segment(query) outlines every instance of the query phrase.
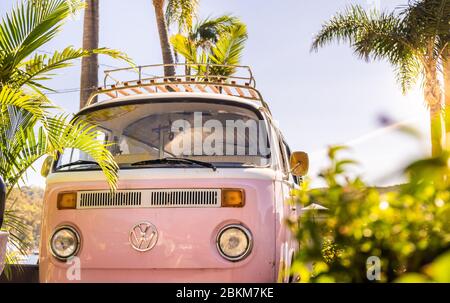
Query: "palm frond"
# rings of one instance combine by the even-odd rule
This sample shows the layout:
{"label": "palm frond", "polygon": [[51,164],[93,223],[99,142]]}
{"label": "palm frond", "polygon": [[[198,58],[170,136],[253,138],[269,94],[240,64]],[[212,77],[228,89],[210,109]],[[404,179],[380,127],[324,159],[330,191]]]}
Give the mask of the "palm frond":
{"label": "palm frond", "polygon": [[188,31],[193,27],[193,21],[196,17],[196,13],[198,6],[198,0],[168,0],[167,3],[165,17],[166,15],[166,20],[169,25],[177,23],[179,32]]}
{"label": "palm frond", "polygon": [[[16,211],[11,210],[7,210],[4,215],[4,222],[3,226],[5,230],[9,232],[7,251],[5,261],[5,265],[4,272],[7,279],[11,279],[12,275],[12,271],[10,266],[13,264],[18,264],[21,259],[28,254],[31,248],[30,246],[29,233],[31,230],[30,226],[26,224],[23,218],[16,214]],[[18,268],[20,271],[21,269],[19,266]]]}
{"label": "palm frond", "polygon": [[36,134],[34,129],[27,128],[18,130],[13,144],[9,148],[9,152],[6,152],[7,156],[11,159],[6,181],[9,185],[8,194],[10,193],[13,187],[21,181],[26,182],[26,173],[28,169],[32,168],[35,162],[47,154],[53,151],[49,149],[49,148],[43,128],[39,127]]}
{"label": "palm frond", "polygon": [[401,14],[409,24],[411,28],[415,28],[421,35],[425,34],[428,36],[449,35],[450,8],[450,4],[448,0],[416,0],[411,2],[404,9]]}
{"label": "palm frond", "polygon": [[335,41],[339,43],[346,42],[353,43],[357,38],[361,30],[366,27],[369,22],[369,17],[366,11],[360,5],[354,5],[347,8],[343,13],[339,13],[334,16],[322,26],[322,28],[315,37],[311,46],[311,50],[315,51]]}
{"label": "palm frond", "polygon": [[[97,140],[97,134],[95,131],[95,126],[80,120],[71,121],[67,115],[61,115],[56,117],[50,117],[45,120],[45,126],[38,127],[37,134],[33,128],[19,129],[14,133],[14,137],[10,140],[0,137],[1,141],[7,143],[4,145],[0,145],[0,173],[3,177],[8,187],[8,192],[21,180],[25,181],[23,178],[27,170],[40,158],[48,154],[55,155],[62,152],[67,148],[72,148],[77,149],[88,154],[98,163],[104,174],[108,183],[112,190],[116,188],[118,168],[112,155],[101,141]],[[4,134],[0,131],[0,136]]]}
{"label": "palm frond", "polygon": [[115,161],[113,156],[109,151],[102,141],[97,140],[98,133],[94,130],[96,126],[79,119],[76,119],[69,122],[69,117],[66,115],[60,115],[55,117],[49,118],[47,124],[44,128],[47,133],[48,148],[48,153],[52,153],[55,154],[69,148],[77,149],[91,156],[98,164],[102,170],[111,189],[113,190],[117,187],[118,171],[118,166]]}
{"label": "palm frond", "polygon": [[405,39],[404,34],[405,29],[401,20],[397,18],[394,14],[379,13],[373,13],[367,24],[360,31],[354,40],[352,46],[358,56],[368,61],[370,59],[388,59],[391,63],[396,64],[400,62],[405,56],[414,52],[414,41]]}
{"label": "palm frond", "polygon": [[13,10],[3,18],[0,24],[0,49],[3,51],[0,57],[0,65],[3,69],[0,75],[0,82],[5,83],[17,64],[33,53],[37,49],[51,40],[57,34],[67,17],[75,11],[83,7],[83,1],[79,0],[49,0],[31,1],[20,1]]}
{"label": "palm frond", "polygon": [[195,41],[196,45],[205,49],[218,41],[219,37],[225,33],[229,33],[233,27],[241,23],[239,19],[231,15],[225,15],[214,18],[207,18],[201,21],[195,25],[191,33],[189,33],[189,40]]}
{"label": "palm frond", "polygon": [[73,65],[73,60],[93,54],[100,54],[107,55],[113,58],[123,60],[131,64],[133,64],[132,60],[125,54],[116,50],[106,48],[102,48],[91,50],[85,50],[80,48],[76,49],[70,45],[60,52],[56,50],[50,57],[46,54],[36,54],[29,60],[21,64],[24,68],[24,73],[22,73],[20,78],[11,80],[20,87],[30,82],[34,85],[36,81],[49,79],[50,78],[48,73],[60,69]]}
{"label": "palm frond", "polygon": [[432,41],[433,45],[433,52],[434,58],[441,58],[445,48],[448,44],[450,40],[450,2],[447,0],[423,0],[419,1],[411,1],[407,7],[401,12],[405,19],[405,22],[410,30],[408,34],[415,37],[420,40],[421,44],[425,45]]}
{"label": "palm frond", "polygon": [[6,115],[6,111],[10,110],[10,107],[14,107],[17,109],[28,112],[32,115],[38,120],[43,119],[46,114],[48,109],[52,107],[48,100],[39,96],[35,95],[29,95],[25,94],[20,90],[14,89],[7,86],[3,86],[0,91],[0,113],[4,119],[9,116]]}
{"label": "palm frond", "polygon": [[181,55],[185,58],[187,63],[198,63],[197,60],[197,48],[195,44],[190,40],[186,37],[180,34],[177,34],[170,37],[170,42],[174,48],[175,52]]}
{"label": "palm frond", "polygon": [[26,240],[30,227],[24,223],[24,221],[15,211],[11,210],[7,210],[5,213],[4,222],[4,227],[9,233],[9,242],[13,249],[17,251],[24,256],[28,252],[29,246]]}
{"label": "palm frond", "polygon": [[[217,29],[220,33],[217,40],[211,46],[209,50],[207,50],[199,44],[195,37],[191,35],[185,36],[181,34],[173,35],[170,40],[175,51],[185,57],[187,63],[199,63],[203,64],[208,63],[220,65],[230,65],[230,67],[226,67],[210,66],[209,73],[213,75],[229,76],[235,72],[235,68],[231,67],[233,65],[238,65],[240,61],[247,37],[247,32],[246,25],[241,22],[237,22],[232,16],[223,16],[219,22],[231,22],[235,25],[230,26],[222,24],[223,28],[220,30]],[[200,65],[191,67],[196,70],[198,75],[202,75],[206,73],[206,67]],[[204,24],[213,24],[208,21]]]}
{"label": "palm frond", "polygon": [[[210,62],[214,64],[227,65],[238,65],[240,61],[247,37],[247,33],[246,24],[240,23],[231,29],[230,33],[222,35],[215,45],[211,48],[211,52],[208,58]],[[212,73],[210,74],[227,76],[233,74],[235,71],[235,69],[231,67],[214,67],[210,69]]]}
{"label": "palm frond", "polygon": [[402,88],[402,91],[405,92],[416,82],[421,71],[420,64],[424,51],[417,37],[410,34],[408,26],[404,21],[404,19],[393,13],[389,13],[374,11],[367,12],[360,6],[351,6],[343,13],[339,13],[323,26],[321,31],[317,34],[313,41],[311,49],[315,51],[324,46],[334,41],[339,43],[348,42],[358,57],[367,61],[371,60],[380,60],[384,59],[391,63],[395,68],[397,80]]}
{"label": "palm frond", "polygon": [[372,57],[374,59],[387,58],[394,62],[403,56],[399,53],[413,48],[413,41],[405,38],[404,34],[406,29],[401,19],[393,13],[380,13],[374,10],[369,12],[365,11],[360,5],[349,6],[345,11],[334,16],[331,20],[324,24],[321,30],[315,37],[312,44],[311,50],[316,51],[321,48],[334,41],[341,43],[345,42],[349,43],[359,57],[368,60]]}
{"label": "palm frond", "polygon": [[403,94],[406,94],[417,82],[420,76],[423,74],[422,67],[418,60],[414,57],[408,57],[410,58],[405,57],[402,61],[401,59],[398,64],[394,65],[395,75],[396,73],[396,79],[400,86]]}
{"label": "palm frond", "polygon": [[84,7],[84,2],[80,0],[22,0],[12,11],[3,18],[0,24],[0,86],[7,84],[18,89],[25,84],[40,94],[40,89],[50,90],[50,88],[43,86],[39,81],[50,79],[51,72],[71,65],[73,60],[94,54],[100,54],[107,55],[113,58],[123,60],[133,65],[131,59],[121,52],[106,48],[90,50],[77,49],[69,46],[61,51],[55,51],[52,55],[42,54],[34,54],[38,49],[53,38],[57,34],[69,15]]}

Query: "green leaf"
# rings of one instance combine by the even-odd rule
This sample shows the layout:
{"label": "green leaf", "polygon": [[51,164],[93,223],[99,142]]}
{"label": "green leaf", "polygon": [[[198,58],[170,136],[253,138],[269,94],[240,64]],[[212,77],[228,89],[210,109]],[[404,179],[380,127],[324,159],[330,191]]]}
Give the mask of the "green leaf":
{"label": "green leaf", "polygon": [[425,267],[424,272],[436,282],[444,283],[448,283],[450,280],[450,251],[440,256],[429,265]]}

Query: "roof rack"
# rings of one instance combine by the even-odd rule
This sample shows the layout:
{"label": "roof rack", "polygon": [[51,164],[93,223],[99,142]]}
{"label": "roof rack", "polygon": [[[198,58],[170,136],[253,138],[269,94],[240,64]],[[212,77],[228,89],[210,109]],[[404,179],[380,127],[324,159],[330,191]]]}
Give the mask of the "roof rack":
{"label": "roof rack", "polygon": [[[190,93],[213,93],[239,97],[260,102],[262,106],[269,110],[259,91],[256,88],[256,83],[249,66],[209,64],[199,64],[182,63],[178,64],[158,64],[108,70],[104,71],[105,75],[104,80],[104,86],[97,89],[89,98],[86,106],[99,102],[125,96],[161,93],[183,92]],[[175,72],[175,76],[164,76],[164,69],[172,66]],[[97,98],[102,96],[107,98],[97,102]],[[224,73],[232,75],[228,76],[220,75]],[[118,80],[119,76],[122,80]]]}

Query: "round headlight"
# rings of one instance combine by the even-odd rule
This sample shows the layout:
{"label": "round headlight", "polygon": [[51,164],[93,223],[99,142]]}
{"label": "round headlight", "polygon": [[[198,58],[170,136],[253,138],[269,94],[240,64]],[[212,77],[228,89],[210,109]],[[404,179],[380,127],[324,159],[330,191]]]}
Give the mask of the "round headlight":
{"label": "round headlight", "polygon": [[252,246],[252,238],[251,234],[249,230],[240,225],[228,225],[221,229],[218,234],[217,240],[217,244],[218,250],[222,257],[228,260],[233,261],[238,261],[243,259],[250,253]]}
{"label": "round headlight", "polygon": [[67,226],[63,226],[55,230],[51,238],[50,243],[52,255],[61,260],[66,260],[71,257],[75,255],[79,250],[80,240],[79,236],[77,232],[74,228]]}

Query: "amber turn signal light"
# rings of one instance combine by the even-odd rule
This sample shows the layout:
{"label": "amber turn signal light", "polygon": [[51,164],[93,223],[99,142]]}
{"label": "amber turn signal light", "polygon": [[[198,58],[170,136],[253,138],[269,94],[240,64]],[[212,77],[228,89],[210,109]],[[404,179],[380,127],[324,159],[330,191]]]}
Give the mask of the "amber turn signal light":
{"label": "amber turn signal light", "polygon": [[57,209],[61,210],[62,209],[74,209],[76,208],[77,196],[76,192],[67,192],[65,193],[60,193],[58,194],[57,203]]}
{"label": "amber turn signal light", "polygon": [[243,189],[222,189],[222,207],[243,207],[245,204],[245,193]]}

